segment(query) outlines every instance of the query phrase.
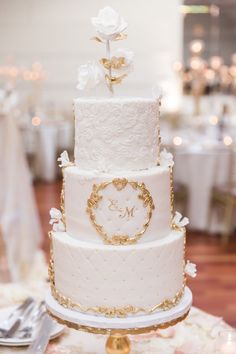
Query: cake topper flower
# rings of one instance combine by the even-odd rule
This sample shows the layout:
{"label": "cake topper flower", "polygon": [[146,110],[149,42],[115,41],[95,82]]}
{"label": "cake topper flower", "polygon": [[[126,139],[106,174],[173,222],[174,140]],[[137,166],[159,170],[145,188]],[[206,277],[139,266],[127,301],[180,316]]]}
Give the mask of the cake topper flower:
{"label": "cake topper flower", "polygon": [[101,67],[94,62],[89,61],[87,64],[81,65],[78,69],[78,82],[77,89],[82,90],[89,90],[97,86],[104,78],[104,74]]}
{"label": "cake topper flower", "polygon": [[117,49],[113,54],[111,51],[111,41],[118,41],[127,38],[127,36],[124,32],[127,28],[127,24],[123,18],[113,9],[108,6],[99,11],[97,17],[93,17],[91,21],[98,35],[92,38],[98,42],[106,45],[106,56],[100,59],[99,65],[92,62],[80,66],[78,70],[78,83],[77,88],[80,90],[88,90],[93,88],[102,82],[106,84],[112,94],[114,93],[113,85],[121,83],[131,70],[133,65],[133,52],[122,49]]}
{"label": "cake topper flower", "polygon": [[62,220],[63,218],[62,214],[60,210],[55,208],[51,208],[50,210],[50,214],[51,220],[50,218],[49,224],[53,225],[53,231],[57,232],[61,232],[65,231],[65,226]]}
{"label": "cake topper flower", "polygon": [[126,35],[122,34],[126,29],[128,25],[127,24],[124,20],[114,9],[109,6],[106,6],[106,7],[100,10],[97,17],[93,17],[91,20],[92,23],[99,36],[103,39],[108,40],[114,40],[123,39]]}
{"label": "cake topper flower", "polygon": [[184,227],[189,224],[189,219],[187,217],[183,217],[182,214],[177,211],[176,210],[175,215],[173,219],[173,224],[178,227]]}

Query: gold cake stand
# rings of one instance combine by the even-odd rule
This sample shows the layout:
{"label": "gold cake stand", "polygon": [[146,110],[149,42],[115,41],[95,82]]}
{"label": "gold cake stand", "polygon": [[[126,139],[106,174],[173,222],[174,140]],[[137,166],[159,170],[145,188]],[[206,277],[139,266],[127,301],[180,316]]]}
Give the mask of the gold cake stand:
{"label": "gold cake stand", "polygon": [[73,329],[95,334],[109,335],[106,344],[106,354],[131,354],[131,344],[128,335],[132,335],[143,334],[153,332],[159,329],[165,329],[182,321],[186,318],[190,310],[192,303],[192,294],[189,288],[186,287],[183,297],[177,306],[169,310],[149,315],[142,315],[123,318],[110,318],[94,315],[83,314],[75,310],[65,308],[58,303],[52,296],[50,292],[47,295],[46,300],[47,310],[50,316],[55,319],[58,323]]}

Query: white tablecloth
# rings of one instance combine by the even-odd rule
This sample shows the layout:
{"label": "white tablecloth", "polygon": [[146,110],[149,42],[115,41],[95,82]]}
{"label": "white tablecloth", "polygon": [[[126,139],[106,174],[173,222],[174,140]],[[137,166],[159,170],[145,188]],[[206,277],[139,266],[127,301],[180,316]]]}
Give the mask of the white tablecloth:
{"label": "white tablecloth", "polygon": [[29,268],[42,239],[42,234],[32,186],[31,176],[23,149],[20,135],[14,120],[10,117],[1,115],[0,118],[0,210],[0,226],[4,244],[5,244],[7,260],[12,278],[16,280],[23,276],[25,271]]}
{"label": "white tablecloth", "polygon": [[199,230],[220,231],[219,228],[221,224],[215,222],[210,225],[211,200],[212,190],[213,187],[226,184],[228,182],[229,174],[230,152],[229,148],[213,149],[206,149],[196,146],[192,146],[192,147],[175,150],[175,171],[174,176],[176,181],[182,183],[188,187],[188,216],[190,219],[190,228]]}

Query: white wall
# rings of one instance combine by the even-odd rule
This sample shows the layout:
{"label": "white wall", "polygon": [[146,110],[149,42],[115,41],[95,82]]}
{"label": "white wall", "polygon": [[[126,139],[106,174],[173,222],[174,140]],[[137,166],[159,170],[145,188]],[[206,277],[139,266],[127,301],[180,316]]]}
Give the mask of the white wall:
{"label": "white wall", "polygon": [[155,84],[160,85],[167,92],[170,104],[174,103],[179,92],[179,84],[172,68],[173,62],[181,58],[182,46],[182,20],[179,10],[179,0],[167,0],[163,1],[153,0],[90,0],[0,0],[0,63],[3,64],[7,56],[11,55],[15,63],[19,65],[28,65],[34,61],[41,61],[47,73],[47,79],[45,83],[45,100],[58,100],[68,102],[77,94],[75,89],[76,83],[76,67],[94,57],[99,58],[105,53],[102,45],[88,39],[95,35],[89,19],[96,14],[100,8],[109,4],[119,11],[129,24],[128,33],[128,39],[118,44],[135,51],[135,70],[122,86],[122,90],[140,93]]}

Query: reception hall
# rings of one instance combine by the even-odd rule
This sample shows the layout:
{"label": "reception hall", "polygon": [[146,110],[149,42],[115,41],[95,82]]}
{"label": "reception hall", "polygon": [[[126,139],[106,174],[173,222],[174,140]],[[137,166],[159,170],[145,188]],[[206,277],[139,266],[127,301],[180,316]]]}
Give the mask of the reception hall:
{"label": "reception hall", "polygon": [[160,353],[167,354],[236,354],[236,0],[170,0],[160,1],[50,0],[0,0],[0,293],[0,354],[26,353],[31,354],[144,354]]}

